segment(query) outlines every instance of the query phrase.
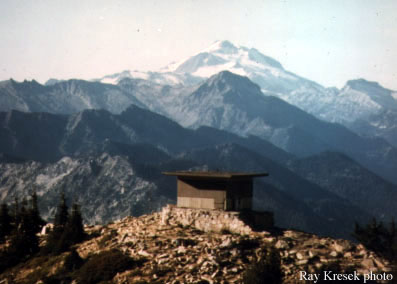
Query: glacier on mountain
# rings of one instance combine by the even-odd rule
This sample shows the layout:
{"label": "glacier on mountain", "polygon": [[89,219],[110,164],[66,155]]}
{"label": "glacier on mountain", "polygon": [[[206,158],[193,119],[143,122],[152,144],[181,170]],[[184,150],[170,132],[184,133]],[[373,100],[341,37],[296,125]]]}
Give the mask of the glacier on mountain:
{"label": "glacier on mountain", "polygon": [[[111,75],[115,83],[119,82],[124,78],[141,78],[157,84],[164,84],[174,86],[192,86],[222,71],[226,70],[248,78],[259,85],[265,96],[275,96],[325,121],[340,123],[361,134],[370,136],[374,135],[383,137],[396,146],[397,140],[387,138],[391,136],[383,133],[386,123],[380,124],[381,119],[377,117],[378,124],[371,120],[374,116],[378,116],[389,110],[397,111],[397,92],[385,89],[377,83],[360,79],[347,81],[346,86],[339,90],[335,88],[326,88],[315,82],[301,77],[284,69],[282,65],[276,60],[263,54],[256,49],[242,46],[237,46],[228,41],[216,41],[215,43],[183,61],[166,66],[155,72],[130,72],[127,77],[124,72],[119,75]],[[172,117],[185,126],[197,126],[192,121],[197,120],[199,115],[207,118],[200,120],[206,126],[211,118],[204,113],[187,113],[186,106],[180,105],[185,100],[178,97],[182,96],[181,88],[180,90],[164,96],[167,98],[159,97],[160,101],[174,101],[170,103],[159,103],[159,108],[149,107],[150,109]],[[100,80],[106,80],[106,76]],[[176,114],[171,115],[175,110]],[[388,117],[392,116],[389,112]]]}
{"label": "glacier on mountain", "polygon": [[[168,65],[156,71],[126,71],[102,77],[91,82],[76,80],[57,82],[48,86],[42,86],[34,82],[17,83],[11,80],[0,83],[0,110],[6,111],[13,109],[24,111],[46,111],[54,113],[72,113],[86,109],[106,109],[114,113],[120,113],[133,104],[167,116],[175,120],[184,126],[196,128],[202,125],[225,127],[233,117],[239,115],[219,98],[210,102],[218,107],[217,112],[210,113],[203,107],[200,111],[189,104],[199,103],[189,97],[204,84],[207,79],[225,70],[247,77],[259,86],[263,96],[267,97],[272,96],[277,97],[323,120],[342,124],[361,135],[382,137],[392,144],[397,146],[397,131],[395,125],[397,118],[397,93],[382,87],[377,83],[360,79],[348,81],[342,89],[328,88],[284,69],[278,61],[261,53],[257,49],[234,45],[228,41],[217,41],[213,45],[182,61]],[[255,134],[261,136],[269,131],[266,124],[256,121],[253,127],[236,133],[243,135]],[[240,114],[242,121],[247,119]],[[97,82],[106,83],[101,85]],[[260,128],[260,123],[264,129]]]}

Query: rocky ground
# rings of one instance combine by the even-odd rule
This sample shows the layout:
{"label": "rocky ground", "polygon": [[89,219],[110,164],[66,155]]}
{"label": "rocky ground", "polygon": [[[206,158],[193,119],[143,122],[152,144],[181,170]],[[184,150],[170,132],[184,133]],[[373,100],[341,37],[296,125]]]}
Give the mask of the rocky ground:
{"label": "rocky ground", "polygon": [[[356,271],[360,274],[390,272],[390,266],[388,262],[365,249],[362,245],[343,240],[324,238],[314,235],[290,230],[280,230],[269,232],[251,232],[234,220],[229,221],[234,224],[234,229],[240,229],[241,233],[233,232],[233,228],[227,228],[222,224],[218,224],[221,229],[217,231],[214,226],[204,230],[198,230],[195,225],[195,221],[191,219],[190,225],[183,221],[185,217],[194,214],[198,219],[204,216],[213,224],[217,222],[210,211],[186,209],[186,215],[182,217],[180,209],[177,214],[167,206],[163,211],[135,218],[129,217],[105,226],[99,226],[87,227],[87,231],[94,237],[77,246],[77,252],[83,259],[107,250],[116,249],[131,257],[142,261],[139,267],[121,272],[115,275],[111,283],[242,283],[243,274],[251,264],[258,261],[264,257],[265,252],[273,248],[277,250],[281,258],[281,265],[284,276],[284,283],[302,283],[299,279],[300,271],[313,272],[318,272],[331,264],[339,263],[343,271]],[[35,269],[40,269],[40,267],[25,269],[20,267],[18,271],[13,271],[13,280],[21,283]],[[53,268],[48,274],[55,273],[57,268],[63,265],[54,263]],[[225,215],[223,220],[234,218]],[[217,211],[216,216],[224,214]]]}

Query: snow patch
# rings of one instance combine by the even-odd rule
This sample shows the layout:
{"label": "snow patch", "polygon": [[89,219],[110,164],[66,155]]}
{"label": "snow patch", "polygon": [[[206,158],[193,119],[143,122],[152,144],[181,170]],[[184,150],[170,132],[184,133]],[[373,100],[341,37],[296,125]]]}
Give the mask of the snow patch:
{"label": "snow patch", "polygon": [[101,83],[109,84],[113,84],[114,85],[118,83],[119,79],[117,78],[112,78],[106,77],[100,80]]}

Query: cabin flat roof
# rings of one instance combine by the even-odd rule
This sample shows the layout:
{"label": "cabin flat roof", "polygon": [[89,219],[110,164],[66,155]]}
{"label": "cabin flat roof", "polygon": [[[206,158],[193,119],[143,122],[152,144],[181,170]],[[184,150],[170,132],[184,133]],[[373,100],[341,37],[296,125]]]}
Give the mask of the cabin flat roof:
{"label": "cabin flat roof", "polygon": [[163,172],[162,174],[170,176],[184,177],[201,178],[224,178],[228,179],[239,178],[248,178],[261,177],[268,176],[268,173],[262,172],[258,173],[250,172],[246,173],[240,172],[228,172],[208,171],[177,171],[173,172]]}

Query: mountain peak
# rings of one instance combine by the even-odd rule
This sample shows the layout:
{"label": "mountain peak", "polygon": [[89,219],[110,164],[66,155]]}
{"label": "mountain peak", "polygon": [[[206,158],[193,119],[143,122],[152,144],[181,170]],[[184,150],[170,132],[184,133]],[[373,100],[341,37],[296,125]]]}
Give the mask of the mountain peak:
{"label": "mountain peak", "polygon": [[239,90],[243,88],[254,89],[255,92],[261,92],[260,87],[251,81],[248,77],[239,75],[226,70],[224,70],[210,77],[207,81],[209,85],[215,84],[220,85],[218,84],[232,86],[234,89]]}
{"label": "mountain peak", "polygon": [[[378,82],[371,81],[361,78],[353,80],[349,80],[344,88],[344,89],[349,88],[369,95],[371,98],[379,103],[379,99],[385,98],[392,99],[391,95],[392,91],[381,86]],[[394,104],[393,100],[391,100],[390,103]]]}
{"label": "mountain peak", "polygon": [[217,52],[225,54],[233,54],[237,52],[238,52],[238,48],[229,41],[227,40],[222,40],[224,41],[217,40],[219,41],[215,41],[211,46],[204,50],[202,51],[205,52],[209,52],[209,53],[213,52]]}
{"label": "mountain peak", "polygon": [[219,73],[212,76],[210,77],[212,78],[227,79],[225,80],[230,79],[231,79],[235,77],[242,77],[244,76],[240,76],[231,72],[227,70],[226,70],[219,72]]}
{"label": "mountain peak", "polygon": [[358,111],[362,114],[364,113],[363,102],[365,102],[364,106],[370,109],[369,107],[375,108],[377,110],[381,109],[390,110],[397,110],[397,102],[393,94],[393,91],[385,88],[377,82],[370,81],[360,78],[361,79],[350,80],[347,82],[341,93],[344,97],[349,96],[350,99],[356,102],[361,102],[361,109]]}
{"label": "mountain peak", "polygon": [[225,40],[221,41],[217,41],[207,48],[184,61],[171,67],[165,70],[182,74],[189,74],[201,78],[208,78],[215,74],[216,74],[223,70],[228,70],[238,75],[248,76],[257,72],[279,76],[284,71],[282,66],[279,62],[272,58],[264,55],[256,49],[235,45],[229,41]]}
{"label": "mountain peak", "polygon": [[[208,81],[210,82],[221,81],[230,84],[234,84],[235,82],[239,84],[244,84],[244,85],[248,84],[253,85],[257,85],[251,81],[248,77],[233,73],[233,72],[226,70],[224,70],[210,77]],[[238,85],[235,86],[238,87]]]}
{"label": "mountain peak", "polygon": [[354,89],[365,87],[375,87],[382,88],[384,87],[380,86],[378,82],[370,81],[367,80],[362,78],[360,78],[356,79],[347,81],[346,86],[348,86]]}

